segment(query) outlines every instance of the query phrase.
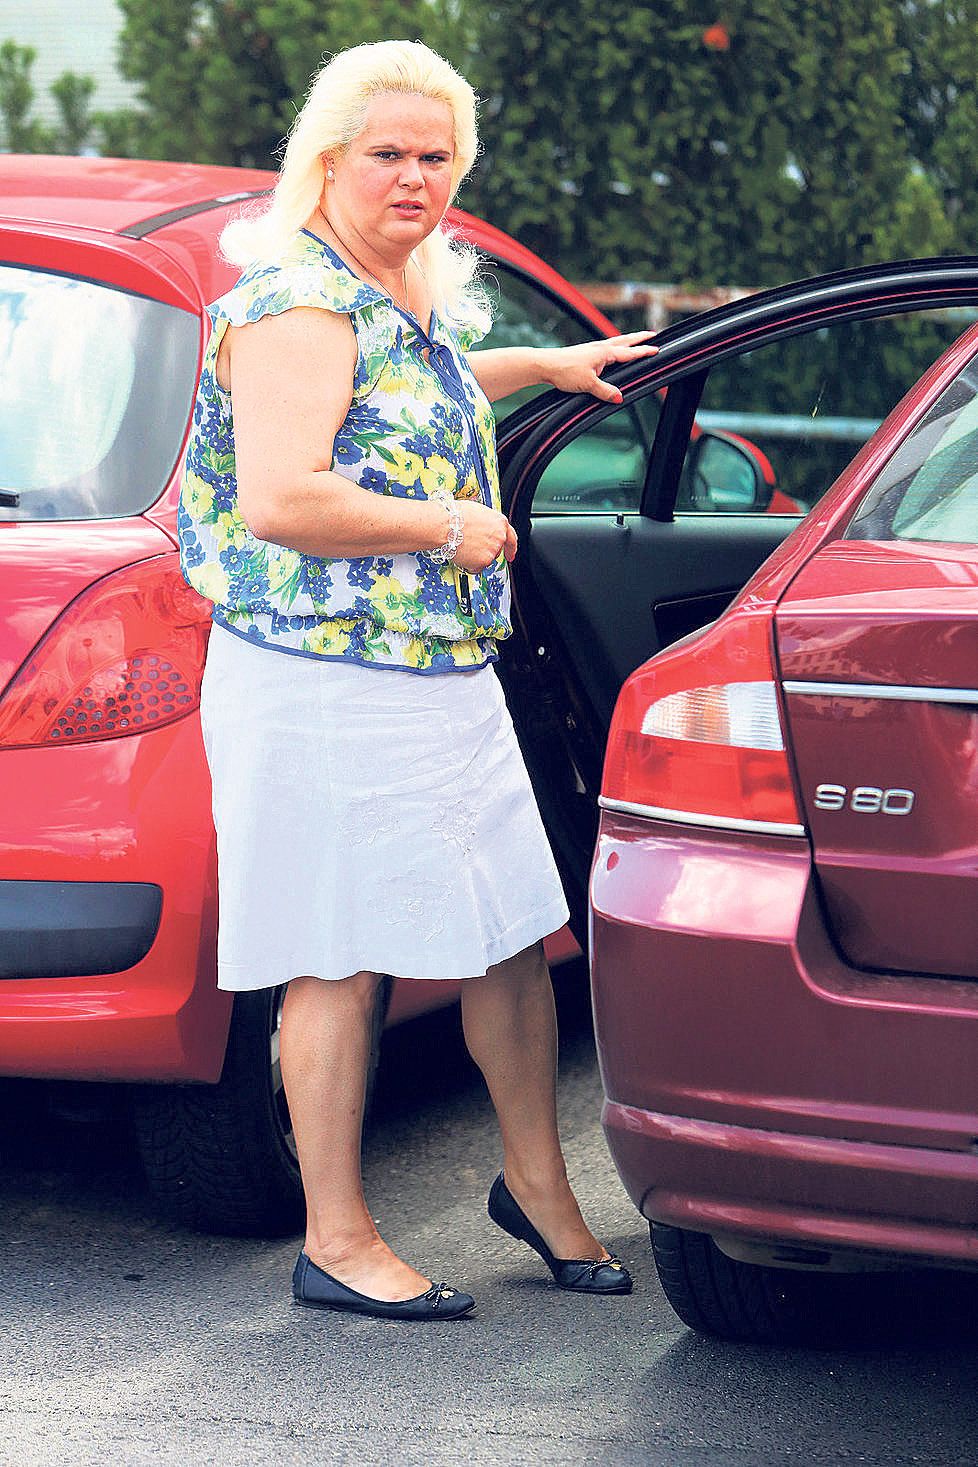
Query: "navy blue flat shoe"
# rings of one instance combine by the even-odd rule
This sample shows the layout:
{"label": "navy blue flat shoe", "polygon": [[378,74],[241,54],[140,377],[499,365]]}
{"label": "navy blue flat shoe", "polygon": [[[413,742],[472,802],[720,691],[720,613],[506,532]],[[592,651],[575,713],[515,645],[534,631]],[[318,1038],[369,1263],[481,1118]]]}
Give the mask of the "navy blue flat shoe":
{"label": "navy blue flat shoe", "polygon": [[501,1172],[493,1183],[489,1194],[487,1210],[491,1220],[512,1237],[527,1244],[537,1252],[546,1264],[559,1287],[572,1291],[593,1294],[629,1294],[634,1283],[621,1261],[613,1256],[600,1260],[558,1260],[513,1197]]}
{"label": "navy blue flat shoe", "polygon": [[294,1302],[303,1306],[349,1312],[383,1319],[420,1321],[438,1319],[444,1320],[458,1318],[472,1310],[475,1304],[474,1298],[443,1283],[436,1284],[422,1294],[406,1300],[390,1302],[364,1295],[346,1286],[313,1263],[305,1252],[301,1250],[293,1272],[292,1285]]}

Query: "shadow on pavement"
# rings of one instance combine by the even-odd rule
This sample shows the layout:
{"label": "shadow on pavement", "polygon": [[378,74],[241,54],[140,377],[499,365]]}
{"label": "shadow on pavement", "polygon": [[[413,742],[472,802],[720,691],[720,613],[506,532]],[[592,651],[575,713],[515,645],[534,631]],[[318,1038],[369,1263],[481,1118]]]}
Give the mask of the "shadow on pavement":
{"label": "shadow on pavement", "polygon": [[[154,1205],[143,1178],[130,1118],[128,1089],[123,1085],[0,1077],[0,1199],[5,1205],[68,1202],[74,1207],[91,1206],[98,1211],[117,1205],[122,1213],[153,1215]],[[484,1095],[482,1077],[469,1058],[463,1041],[458,1005],[402,1024],[385,1035],[370,1127],[372,1135],[394,1122],[409,1125],[413,1118],[454,1099]],[[585,1064],[594,1056],[586,967],[579,960],[564,965],[556,978],[563,1064]]]}
{"label": "shadow on pavement", "polygon": [[[90,1217],[91,1226],[108,1213],[144,1228],[159,1221],[140,1168],[124,1086],[0,1079],[0,1197],[4,1214],[0,1237],[40,1210],[53,1228],[59,1203]],[[399,1026],[385,1035],[366,1147],[366,1153],[405,1143],[409,1161],[413,1135],[425,1132],[426,1120],[465,1105],[489,1109],[482,1078],[465,1049],[457,1004]],[[963,1350],[972,1367],[978,1366],[978,1274],[923,1272],[913,1275],[876,1275],[860,1280],[840,1326],[837,1347],[872,1352]],[[590,1075],[589,1089],[596,1094],[594,1046],[585,963],[576,959],[555,973],[563,1072]],[[745,1349],[762,1358],[770,1352],[684,1334],[668,1357],[677,1368],[689,1352],[715,1351],[718,1364]],[[817,1353],[822,1361],[831,1361],[832,1344]]]}
{"label": "shadow on pavement", "polygon": [[128,1095],[124,1086],[43,1081],[7,1078],[0,1080],[0,1197],[9,1209],[11,1203],[55,1205],[60,1199],[76,1207],[89,1204],[98,1209],[117,1204],[126,1213],[143,1202],[147,1212],[151,1206],[139,1162],[129,1116]]}
{"label": "shadow on pavement", "polygon": [[[687,1332],[662,1349],[652,1351],[646,1367],[636,1371],[637,1389],[630,1400],[634,1437],[643,1434],[648,1443],[679,1438],[693,1419],[700,1449],[676,1460],[686,1463],[746,1461],[753,1467],[781,1467],[792,1461],[811,1467],[854,1461],[888,1467],[927,1463],[927,1467],[970,1467],[975,1462],[978,1404],[974,1390],[978,1343],[974,1312],[978,1296],[974,1279],[962,1287],[962,1275],[920,1276],[914,1280],[894,1280],[889,1300],[879,1296],[880,1313],[858,1340],[841,1341],[836,1349],[767,1348],[709,1339]],[[654,1401],[654,1429],[649,1404]]]}

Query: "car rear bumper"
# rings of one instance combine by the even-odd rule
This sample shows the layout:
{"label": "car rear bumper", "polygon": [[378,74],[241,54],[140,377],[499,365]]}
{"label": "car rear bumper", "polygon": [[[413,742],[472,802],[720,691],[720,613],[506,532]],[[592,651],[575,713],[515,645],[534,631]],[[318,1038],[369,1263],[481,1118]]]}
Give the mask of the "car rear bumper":
{"label": "car rear bumper", "polygon": [[601,1119],[625,1187],[648,1219],[721,1237],[732,1236],[822,1249],[863,1250],[897,1257],[934,1259],[978,1265],[978,1156],[766,1131],[653,1113],[606,1101]]}
{"label": "car rear bumper", "polygon": [[828,939],[812,880],[809,848],[803,839],[721,834],[605,813],[592,876],[592,981],[598,1054],[606,1098],[604,1121],[608,1142],[629,1194],[646,1217],[713,1234],[978,1263],[978,983],[861,973],[844,964]]}
{"label": "car rear bumper", "polygon": [[147,955],[159,931],[163,891],[154,883],[71,881],[28,881],[0,879],[0,979],[112,974],[134,966]]}
{"label": "car rear bumper", "polygon": [[216,988],[216,882],[207,775],[196,718],[142,735],[70,748],[10,750],[0,754],[0,807],[4,812],[0,843],[0,1075],[79,1079],[153,1081],[216,1081],[223,1066],[232,998]]}

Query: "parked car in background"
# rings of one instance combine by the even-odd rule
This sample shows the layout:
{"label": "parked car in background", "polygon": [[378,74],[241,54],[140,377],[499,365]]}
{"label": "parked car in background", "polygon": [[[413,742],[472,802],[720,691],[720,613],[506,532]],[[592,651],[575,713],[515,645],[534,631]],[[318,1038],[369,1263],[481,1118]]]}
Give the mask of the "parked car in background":
{"label": "parked car in background", "polygon": [[[198,692],[211,608],[181,580],[176,537],[177,480],[209,324],[204,308],[238,277],[217,255],[218,234],[242,201],[262,196],[274,180],[269,173],[168,163],[4,156],[0,161],[0,1054],[0,1074],[143,1082],[137,1111],[143,1158],[155,1189],[189,1220],[230,1230],[272,1231],[301,1224],[302,1193],[277,1054],[282,990],[232,996],[215,987],[215,867],[208,778],[199,735]],[[566,344],[613,331],[610,323],[544,263],[489,225],[459,212],[453,222],[486,255],[499,306],[491,343]],[[453,999],[457,984],[398,983],[389,998],[392,1023]],[[578,950],[567,930],[549,944],[552,961]]]}

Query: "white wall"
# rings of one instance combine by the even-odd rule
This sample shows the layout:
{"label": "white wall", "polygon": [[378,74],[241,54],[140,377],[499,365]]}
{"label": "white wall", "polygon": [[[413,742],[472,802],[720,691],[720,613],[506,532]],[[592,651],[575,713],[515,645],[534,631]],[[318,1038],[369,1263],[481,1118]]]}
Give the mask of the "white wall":
{"label": "white wall", "polygon": [[98,84],[91,104],[96,108],[106,110],[127,105],[134,100],[134,89],[119,76],[115,66],[116,43],[122,19],[115,0],[0,0],[0,42],[10,39],[33,48],[37,53],[32,75],[36,96],[34,115],[48,123],[56,118],[56,108],[46,89],[65,70],[93,76]]}

